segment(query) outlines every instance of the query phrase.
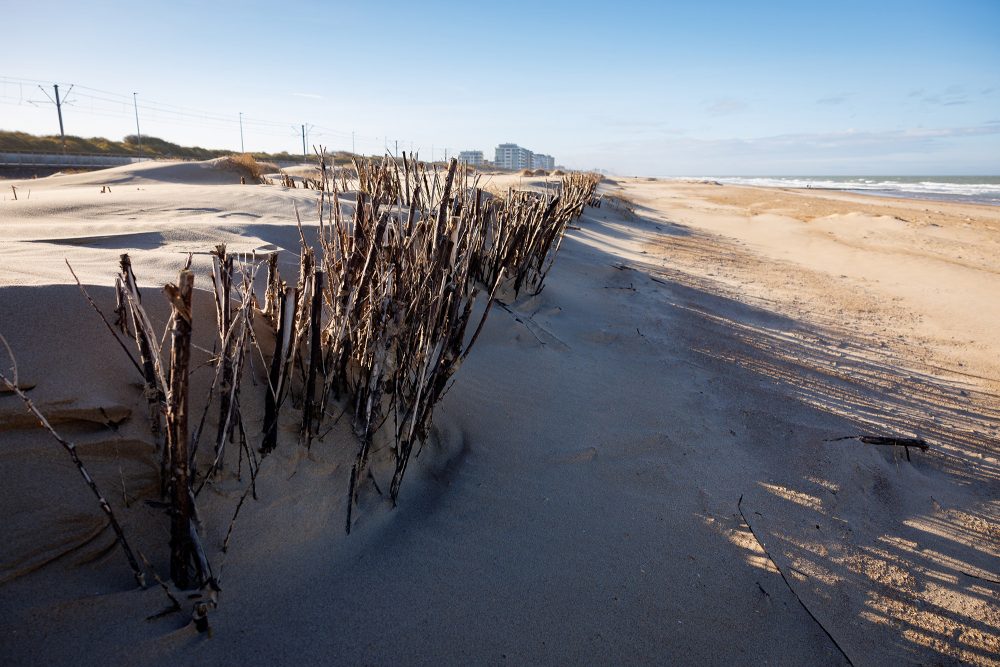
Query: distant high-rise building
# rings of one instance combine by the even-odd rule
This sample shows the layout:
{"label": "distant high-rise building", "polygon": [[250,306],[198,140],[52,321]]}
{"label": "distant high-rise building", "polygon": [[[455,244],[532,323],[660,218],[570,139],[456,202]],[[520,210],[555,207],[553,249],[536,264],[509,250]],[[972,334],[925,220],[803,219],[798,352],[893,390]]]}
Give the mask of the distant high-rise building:
{"label": "distant high-rise building", "polygon": [[534,153],[530,150],[511,143],[497,145],[495,155],[495,165],[500,168],[512,170],[527,169],[543,169],[550,170],[554,169],[555,163],[553,156]]}
{"label": "distant high-rise building", "polygon": [[531,168],[536,169],[553,170],[555,167],[554,157],[550,155],[536,153],[532,155],[532,163]]}
{"label": "distant high-rise building", "polygon": [[529,150],[521,147],[516,144],[509,143],[498,145],[495,152],[495,163],[497,167],[511,170],[532,168],[532,157],[533,153]]}
{"label": "distant high-rise building", "polygon": [[460,152],[458,158],[460,162],[464,162],[473,167],[481,167],[485,162],[483,151],[473,150],[471,151],[464,151]]}

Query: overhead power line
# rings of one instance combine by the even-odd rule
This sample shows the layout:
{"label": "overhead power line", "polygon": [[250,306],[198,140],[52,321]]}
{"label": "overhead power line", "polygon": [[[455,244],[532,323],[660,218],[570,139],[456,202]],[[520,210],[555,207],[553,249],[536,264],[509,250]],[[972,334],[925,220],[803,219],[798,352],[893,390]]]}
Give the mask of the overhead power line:
{"label": "overhead power line", "polygon": [[[60,90],[57,98],[47,92],[50,86],[55,94],[61,84],[52,82],[11,76],[0,76],[0,104],[15,106],[31,105],[36,107],[53,104],[56,108],[65,151],[65,126],[62,111],[66,108],[72,109],[71,117],[76,114],[135,121],[137,141],[141,141],[139,123],[140,115],[148,136],[150,127],[181,127],[231,131],[234,140],[239,137],[241,150],[245,149],[244,132],[251,140],[253,136],[288,139],[292,136],[301,137],[303,141],[303,153],[308,157],[308,145],[311,139],[320,142],[331,141],[353,151],[398,153],[399,144],[409,145],[412,154],[415,143],[419,151],[419,143],[400,137],[362,135],[354,132],[308,123],[292,123],[256,117],[242,112],[223,114],[147,99],[139,100],[136,93],[124,94],[72,83],[64,93]],[[37,98],[38,89],[45,93],[45,99]]]}

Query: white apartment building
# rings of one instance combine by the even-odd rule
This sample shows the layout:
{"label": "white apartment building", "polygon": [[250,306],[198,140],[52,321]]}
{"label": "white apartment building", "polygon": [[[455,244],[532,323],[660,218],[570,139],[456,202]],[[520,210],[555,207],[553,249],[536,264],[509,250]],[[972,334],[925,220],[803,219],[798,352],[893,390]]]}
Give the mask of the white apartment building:
{"label": "white apartment building", "polygon": [[550,155],[536,153],[532,155],[531,166],[532,169],[536,169],[553,170],[555,167],[554,157]]}
{"label": "white apartment building", "polygon": [[532,168],[532,157],[533,153],[529,150],[521,147],[516,144],[509,143],[497,145],[495,153],[495,163],[498,168],[514,170]]}
{"label": "white apartment building", "polygon": [[509,143],[497,145],[495,155],[495,165],[500,168],[512,170],[527,169],[540,169],[551,170],[555,168],[555,161],[553,156],[544,154],[537,154],[516,144]]}
{"label": "white apartment building", "polygon": [[459,161],[474,167],[481,167],[485,162],[483,151],[474,150],[469,151],[461,151],[458,157]]}

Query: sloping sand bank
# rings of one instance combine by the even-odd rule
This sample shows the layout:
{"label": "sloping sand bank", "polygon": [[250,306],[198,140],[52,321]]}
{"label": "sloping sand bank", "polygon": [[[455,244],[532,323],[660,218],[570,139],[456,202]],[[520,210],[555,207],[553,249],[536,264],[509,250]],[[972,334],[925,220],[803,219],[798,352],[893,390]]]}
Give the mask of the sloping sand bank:
{"label": "sloping sand bank", "polygon": [[[57,444],[13,417],[23,409],[14,397],[0,394],[0,507],[4,513],[0,567],[0,661],[4,664],[535,664],[576,663],[845,664],[954,663],[999,664],[1000,441],[1000,211],[991,208],[640,180],[611,180],[601,190],[634,200],[635,214],[609,204],[591,209],[567,237],[543,293],[496,308],[436,416],[436,433],[420,457],[395,510],[373,491],[365,492],[358,527],[345,537],[343,491],[349,470],[348,429],[335,430],[305,453],[291,428],[258,479],[258,501],[248,501],[221,565],[223,590],[209,639],[176,614],[147,622],[167,601],[157,587],[138,592],[95,504]],[[126,530],[161,574],[167,572],[163,512],[145,502],[156,465],[140,416],[145,406],[127,361],[72,283],[64,257],[108,312],[118,253],[130,252],[147,302],[157,302],[156,286],[174,279],[188,252],[204,253],[221,240],[235,253],[286,248],[290,267],[299,244],[293,202],[309,221],[316,194],[273,186],[242,186],[213,172],[148,165],[22,183],[30,198],[0,201],[0,323],[38,406],[55,414],[123,515]],[[211,488],[203,510],[210,543],[220,545],[239,495],[224,482]],[[925,437],[931,449],[909,451],[832,438],[863,434]],[[196,288],[207,289],[207,254],[195,254]],[[208,360],[212,326],[198,343],[197,364]],[[211,323],[211,303],[203,294],[195,315]],[[544,180],[511,178],[511,184],[538,185]],[[206,381],[195,372],[196,396]]]}

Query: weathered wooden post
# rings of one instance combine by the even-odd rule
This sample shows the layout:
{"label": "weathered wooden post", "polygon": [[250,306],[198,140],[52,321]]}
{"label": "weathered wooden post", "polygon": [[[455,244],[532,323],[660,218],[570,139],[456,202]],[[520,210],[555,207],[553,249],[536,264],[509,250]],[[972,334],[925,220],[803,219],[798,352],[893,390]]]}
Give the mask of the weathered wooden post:
{"label": "weathered wooden post", "polygon": [[165,291],[172,305],[172,338],[170,362],[170,377],[166,412],[167,434],[167,447],[170,453],[169,487],[171,520],[170,559],[171,578],[180,589],[191,588],[201,583],[192,577],[192,565],[196,563],[195,547],[192,537],[194,512],[190,483],[188,443],[188,408],[190,347],[191,341],[193,272],[187,269],[180,271],[177,285],[167,284]]}
{"label": "weathered wooden post", "polygon": [[309,352],[310,356],[306,380],[302,427],[307,449],[311,444],[314,430],[313,426],[316,397],[316,382],[317,372],[323,361],[321,345],[321,328],[323,297],[324,273],[318,270],[313,273],[312,284],[312,301],[310,315],[310,333]]}

